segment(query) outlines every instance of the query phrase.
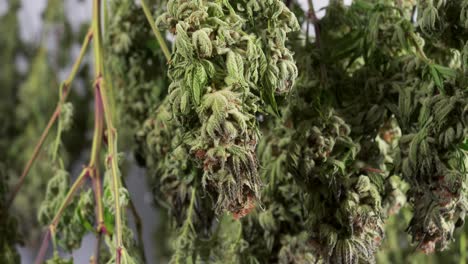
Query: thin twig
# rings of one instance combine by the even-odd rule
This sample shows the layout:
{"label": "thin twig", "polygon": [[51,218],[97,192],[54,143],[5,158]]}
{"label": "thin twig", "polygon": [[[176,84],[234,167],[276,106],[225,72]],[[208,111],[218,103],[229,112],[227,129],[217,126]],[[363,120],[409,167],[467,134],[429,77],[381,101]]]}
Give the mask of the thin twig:
{"label": "thin twig", "polygon": [[33,153],[31,157],[28,161],[20,177],[18,182],[14,188],[10,197],[7,203],[7,209],[11,206],[17,194],[21,188],[27,175],[32,167],[33,163],[37,158],[44,143],[53,125],[54,125],[60,114],[61,107],[58,104],[46,127],[42,133],[40,138],[34,149]]}
{"label": "thin twig", "polygon": [[102,201],[102,185],[101,178],[99,172],[100,171],[95,171],[94,175],[92,175],[92,180],[96,203],[96,208],[97,228],[97,232],[107,233],[105,232],[107,232],[104,225],[104,217]]}
{"label": "thin twig", "polygon": [[[187,234],[190,229],[192,225],[192,217],[194,209],[195,200],[196,188],[194,187],[192,187],[192,189],[190,201],[188,209],[186,215],[186,219],[185,219],[182,227],[181,228],[181,232],[179,235],[179,237],[183,238],[187,236]],[[176,253],[174,254],[176,258],[175,260],[175,263],[180,263],[179,256],[181,255]]]}
{"label": "thin twig", "polygon": [[100,246],[103,234],[107,233],[104,223],[104,216],[102,202],[102,189],[100,172],[99,165],[99,155],[101,151],[102,141],[104,128],[103,109],[102,105],[102,101],[99,90],[95,89],[94,93],[95,101],[95,125],[92,148],[90,162],[89,166],[93,168],[91,175],[92,185],[96,203],[95,207],[96,221],[96,241],[95,252],[93,256],[97,264],[99,262]]}
{"label": "thin twig", "polygon": [[[312,0],[308,0],[309,10],[308,12],[309,18],[314,26],[315,36],[315,45],[321,56],[323,55],[323,52],[321,42],[321,32],[319,23],[319,19],[317,18],[316,14]],[[327,74],[325,66],[325,64],[320,59],[320,66],[321,80],[323,86],[327,83]]]}
{"label": "thin twig", "polygon": [[95,208],[96,220],[96,243],[94,252],[93,256],[95,260],[95,263],[99,263],[100,254],[100,250],[102,239],[102,235],[107,233],[104,223],[104,216],[102,202],[102,191],[101,178],[98,170],[94,170],[91,176],[94,195],[96,204]]}
{"label": "thin twig", "polygon": [[55,123],[60,115],[62,106],[66,99],[69,93],[71,85],[78,71],[90,42],[93,36],[92,30],[90,29],[87,34],[84,40],[78,57],[74,63],[70,74],[66,80],[61,84],[60,89],[64,92],[54,112],[49,120],[47,125],[34,149],[33,153],[31,157],[28,161],[20,177],[18,182],[14,188],[10,197],[7,203],[7,208],[9,208],[13,202],[17,194],[21,188],[24,183],[25,179],[33,165],[38,156],[45,141],[52,127]]}
{"label": "thin twig", "polygon": [[48,241],[50,240],[51,234],[50,229],[47,229],[46,233],[44,234],[43,241],[42,241],[40,249],[35,261],[35,264],[42,264],[45,257],[48,247]]}
{"label": "thin twig", "polygon": [[410,32],[408,33],[407,33],[411,39],[416,49],[416,55],[427,64],[431,64],[432,62],[426,55],[421,45],[419,45],[416,34],[414,32]]}
{"label": "thin twig", "polygon": [[159,44],[165,56],[167,61],[170,62],[171,58],[171,54],[167,46],[165,41],[157,27],[156,27],[154,18],[152,16],[149,8],[145,0],[140,0],[142,7],[146,17]]}
{"label": "thin twig", "polygon": [[[144,242],[142,229],[143,227],[141,218],[138,212],[134,203],[133,204],[133,199],[129,198],[129,206],[135,222],[135,224],[139,246],[140,252],[143,262],[147,263],[146,262],[146,256],[144,246]],[[128,189],[126,185],[125,180],[122,180],[124,187]]]}
{"label": "thin twig", "polygon": [[121,182],[120,175],[118,171],[116,144],[117,142],[117,134],[116,130],[113,125],[107,96],[105,86],[104,77],[98,77],[95,85],[100,92],[102,97],[104,113],[107,128],[108,146],[109,157],[106,159],[110,164],[111,171],[112,177],[112,191],[115,198],[114,200],[115,218],[116,252],[116,263],[120,264],[122,249],[123,249],[122,228],[122,220],[120,204],[118,199],[119,195],[119,191]]}

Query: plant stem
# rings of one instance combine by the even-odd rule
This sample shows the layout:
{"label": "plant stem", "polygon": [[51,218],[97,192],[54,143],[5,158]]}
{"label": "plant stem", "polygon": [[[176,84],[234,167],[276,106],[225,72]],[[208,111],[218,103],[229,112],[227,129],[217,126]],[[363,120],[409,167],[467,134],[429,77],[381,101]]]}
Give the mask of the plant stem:
{"label": "plant stem", "polygon": [[[60,144],[62,133],[62,123],[60,119],[61,118],[58,118],[57,129],[57,133],[55,141],[53,148],[52,155],[52,162],[55,163],[58,152],[58,151]],[[61,106],[64,104],[60,104]],[[60,93],[62,93],[61,90]]]}
{"label": "plant stem", "polygon": [[96,37],[95,38],[94,44],[96,75],[95,87],[97,92],[99,92],[102,100],[102,105],[107,129],[108,145],[108,161],[110,163],[112,178],[112,191],[114,196],[115,224],[116,263],[120,264],[123,246],[122,233],[122,221],[121,210],[119,200],[119,192],[121,181],[118,169],[117,150],[117,133],[112,121],[112,115],[106,88],[105,83],[105,78],[103,76],[103,66],[102,39],[100,24],[100,12],[101,0],[94,0],[93,15],[93,26]]}
{"label": "plant stem", "polygon": [[95,99],[95,124],[93,138],[91,153],[90,161],[89,166],[98,169],[96,166],[99,164],[99,156],[101,149],[103,135],[104,127],[103,111],[102,100],[101,95],[99,89],[95,87],[94,95]]}
{"label": "plant stem", "polygon": [[[111,112],[113,115],[112,117],[115,123],[116,104],[115,99],[115,93],[113,88],[113,84],[111,79],[109,79],[109,74],[108,76],[103,66],[101,73],[104,77],[107,84],[107,88],[109,92],[109,96],[111,100],[109,103],[110,104]],[[102,26],[102,30],[99,32],[106,32],[106,30],[109,24],[108,11],[109,10],[108,5],[108,1],[104,1],[102,5],[102,11],[101,13],[103,17],[102,18],[102,23],[100,23]],[[102,59],[106,57],[106,52],[105,50],[101,48],[100,50],[101,55]],[[104,39],[101,33],[101,40],[100,38],[101,47],[104,45]]]}
{"label": "plant stem", "polygon": [[54,112],[49,120],[47,125],[34,149],[33,154],[27,163],[20,177],[18,182],[14,188],[12,194],[9,199],[7,203],[7,208],[9,208],[13,202],[17,194],[21,188],[24,183],[24,181],[29,172],[38,156],[45,141],[52,127],[57,120],[61,112],[61,108],[63,103],[66,99],[69,93],[70,87],[78,71],[90,42],[93,37],[93,32],[90,28],[82,44],[79,56],[74,63],[71,71],[67,79],[61,84],[60,89],[63,93],[60,98],[61,98]]}
{"label": "plant stem", "polygon": [[[181,233],[180,233],[179,237],[183,238],[186,237],[189,230],[189,228],[193,228],[192,225],[192,218],[194,206],[196,189],[195,187],[192,187],[192,189],[189,207],[187,213],[186,218],[182,227]],[[179,256],[180,255],[176,253],[175,255],[176,257],[175,263],[180,263]]]}
{"label": "plant stem", "polygon": [[459,249],[460,253],[460,260],[459,264],[466,264],[467,253],[466,252],[466,234],[467,233],[463,232],[460,238],[460,245]]}
{"label": "plant stem", "polygon": [[91,155],[90,162],[89,166],[93,168],[91,175],[92,185],[96,203],[95,207],[96,221],[96,243],[95,252],[93,256],[95,260],[95,264],[99,262],[100,245],[101,244],[102,234],[106,234],[106,230],[104,224],[104,217],[102,201],[102,188],[100,172],[99,165],[99,155],[101,152],[102,141],[104,129],[103,109],[102,105],[102,101],[99,90],[95,89],[94,93],[95,99],[95,127]]}
{"label": "plant stem", "polygon": [[[312,0],[308,0],[309,10],[309,18],[313,24],[314,25],[315,37],[315,45],[318,50],[321,57],[323,53],[322,51],[320,27],[318,18],[317,18]],[[320,65],[321,77],[322,86],[323,84],[324,86],[327,82],[327,74],[326,69],[324,64],[321,59]]]}
{"label": "plant stem", "polygon": [[102,74],[103,70],[103,64],[101,60],[102,59],[101,52],[102,39],[101,32],[100,17],[101,8],[100,10],[101,1],[99,0],[93,0],[93,16],[92,23],[93,31],[95,32],[95,36],[93,44],[94,52],[94,56],[95,74],[96,78],[100,78]]}
{"label": "plant stem", "polygon": [[104,217],[102,201],[102,184],[100,174],[98,170],[97,170],[90,176],[92,176],[93,186],[96,203],[96,210],[97,228],[97,232],[100,233],[105,233],[107,232],[104,225]]}
{"label": "plant stem", "polygon": [[122,232],[122,223],[121,210],[119,200],[119,192],[121,181],[119,172],[118,168],[118,164],[116,147],[117,141],[117,134],[116,130],[113,125],[109,106],[106,92],[104,78],[99,77],[96,84],[101,93],[103,104],[104,114],[106,122],[108,141],[108,151],[109,155],[107,161],[110,162],[110,165],[112,177],[112,191],[114,196],[115,218],[116,249],[117,249],[116,263],[119,264],[120,263],[121,251],[123,247]]}
{"label": "plant stem", "polygon": [[417,40],[417,38],[414,32],[409,32],[408,34],[411,39],[413,43],[417,53],[415,54],[426,63],[429,64],[433,63],[432,62],[426,55],[423,49],[419,44]]}
{"label": "plant stem", "polygon": [[315,35],[316,43],[317,48],[320,48],[321,46],[320,32],[320,28],[318,24],[318,20],[319,21],[316,15],[314,7],[313,2],[312,0],[308,0],[308,4],[309,8],[308,13],[309,16],[308,17],[311,21],[314,26]]}
{"label": "plant stem", "polygon": [[[135,224],[140,252],[143,262],[147,263],[146,262],[146,256],[145,252],[143,236],[142,227],[142,221],[140,215],[139,215],[135,205],[133,202],[133,199],[129,199],[129,206],[133,216]],[[128,189],[126,185],[125,181],[123,178],[122,183],[126,189]]]}
{"label": "plant stem", "polygon": [[96,219],[96,241],[95,250],[93,255],[94,263],[99,263],[101,243],[102,241],[102,235],[107,233],[104,223],[104,218],[102,202],[102,188],[100,174],[98,169],[95,169],[91,175],[93,190],[95,198],[96,205],[95,209]]}
{"label": "plant stem", "polygon": [[17,194],[24,183],[24,181],[32,166],[34,162],[37,158],[44,143],[52,127],[55,123],[59,116],[60,112],[60,105],[57,105],[57,106],[53,114],[49,120],[47,125],[45,129],[42,133],[40,138],[34,149],[33,154],[29,160],[28,161],[20,177],[18,182],[14,188],[12,193],[7,203],[7,208],[9,208],[12,204]]}
{"label": "plant stem", "polygon": [[45,234],[44,233],[43,241],[42,241],[40,249],[35,261],[35,264],[42,264],[45,257],[46,252],[48,247],[48,241],[50,240],[51,236],[50,228],[49,230],[48,228]]}
{"label": "plant stem", "polygon": [[67,90],[68,89],[75,78],[85,54],[88,46],[93,37],[93,31],[92,27],[90,27],[83,41],[81,50],[80,51],[77,61],[73,64],[71,72],[67,79],[64,82],[65,90]]}
{"label": "plant stem", "polygon": [[154,18],[152,17],[151,12],[147,5],[145,0],[140,0],[142,7],[146,17],[159,44],[165,56],[167,61],[170,62],[171,58],[171,54],[167,46],[165,41],[157,27],[156,27]]}
{"label": "plant stem", "polygon": [[102,202],[102,188],[100,175],[99,170],[95,170],[91,175],[93,190],[95,198],[96,205],[95,209],[96,219],[96,240],[95,251],[93,256],[95,260],[95,264],[99,262],[100,254],[100,250],[102,238],[102,235],[107,233],[104,223],[104,218]]}
{"label": "plant stem", "polygon": [[191,197],[190,201],[189,208],[187,215],[186,223],[184,224],[183,235],[185,236],[188,230],[188,229],[191,225],[193,212],[195,199],[196,188],[194,187],[192,187]]}

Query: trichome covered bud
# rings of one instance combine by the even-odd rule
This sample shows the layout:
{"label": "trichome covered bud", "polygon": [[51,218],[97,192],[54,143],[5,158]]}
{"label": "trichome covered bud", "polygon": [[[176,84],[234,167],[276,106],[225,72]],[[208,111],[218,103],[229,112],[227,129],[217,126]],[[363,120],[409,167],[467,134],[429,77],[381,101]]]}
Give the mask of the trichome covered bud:
{"label": "trichome covered bud", "polygon": [[[292,13],[279,1],[191,1],[173,0],[168,2],[168,11],[158,18],[158,24],[167,28],[175,34],[174,49],[169,74],[172,81],[169,90],[169,96],[173,116],[182,126],[186,144],[190,150],[191,156],[203,170],[203,177],[201,181],[207,190],[216,197],[216,211],[221,212],[225,210],[238,214],[250,207],[253,199],[259,199],[261,185],[258,173],[258,163],[255,151],[259,135],[256,117],[257,112],[268,109],[265,103],[276,109],[275,96],[290,89],[297,75],[297,70],[290,51],[285,47],[286,33],[296,29],[298,25]],[[269,27],[267,22],[275,25],[275,30]]]}

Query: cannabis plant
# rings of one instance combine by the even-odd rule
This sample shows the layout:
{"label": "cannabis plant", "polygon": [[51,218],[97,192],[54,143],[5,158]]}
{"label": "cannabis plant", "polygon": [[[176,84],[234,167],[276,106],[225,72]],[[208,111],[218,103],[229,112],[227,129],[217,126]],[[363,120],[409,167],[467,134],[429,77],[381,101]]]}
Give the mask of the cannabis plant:
{"label": "cannabis plant", "polygon": [[[0,132],[0,262],[19,263],[16,244],[34,245],[36,228],[41,225],[43,233],[35,263],[74,263],[66,254],[80,248],[87,233],[95,235],[95,250],[89,253],[90,263],[322,263],[345,264],[370,263],[465,263],[468,258],[464,222],[468,207],[468,0],[354,0],[348,6],[340,0],[331,0],[319,19],[312,1],[250,0],[93,0],[92,17],[85,34],[72,32],[61,1],[49,0],[44,16],[44,37],[60,42],[59,49],[48,48],[45,41],[31,52],[18,36],[18,21],[15,14],[20,7],[19,1],[10,1],[7,13],[2,18],[0,59],[7,67],[0,69],[0,120],[4,125]],[[131,198],[142,194],[128,191],[126,167],[143,166],[147,188],[151,190],[155,209],[161,213],[154,252],[145,252],[139,206]],[[83,39],[79,55],[69,62],[67,52],[79,34]],[[20,72],[13,62],[21,54],[29,63],[28,71]],[[57,72],[70,70],[62,82]],[[93,45],[92,56],[86,56],[89,45]]]}

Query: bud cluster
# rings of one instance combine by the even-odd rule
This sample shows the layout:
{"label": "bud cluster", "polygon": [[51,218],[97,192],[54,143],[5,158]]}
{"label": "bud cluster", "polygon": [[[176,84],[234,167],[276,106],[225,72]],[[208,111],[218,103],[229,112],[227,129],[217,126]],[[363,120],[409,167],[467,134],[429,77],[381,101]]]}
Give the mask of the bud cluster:
{"label": "bud cluster", "polygon": [[164,62],[161,50],[157,46],[156,41],[151,38],[152,33],[148,24],[139,6],[133,0],[117,0],[110,3],[109,8],[113,14],[112,19],[110,19],[108,29],[105,33],[105,41],[109,44],[107,65],[114,79],[110,80],[115,91],[116,97],[116,105],[118,105],[119,121],[119,127],[127,130],[133,134],[139,131],[144,121],[160,102],[167,84],[164,69]]}
{"label": "bud cluster", "polygon": [[307,191],[311,193],[308,200],[312,209],[308,220],[312,228],[312,238],[317,244],[316,249],[318,254],[332,263],[346,263],[373,262],[374,255],[383,237],[382,200],[383,189],[379,186],[383,176],[378,173],[369,173],[364,170],[360,173],[354,163],[360,148],[349,138],[350,128],[342,119],[330,112],[327,118],[307,120],[299,125],[293,143],[290,148],[290,160],[289,165],[297,180],[304,183]]}
{"label": "bud cluster", "polygon": [[[206,189],[215,195],[217,212],[227,211],[237,213],[246,209],[253,199],[259,199],[261,185],[258,174],[258,163],[255,151],[258,139],[257,125],[255,116],[258,111],[267,110],[262,102],[267,102],[270,107],[276,108],[275,96],[290,89],[297,74],[290,51],[285,48],[286,33],[297,28],[297,22],[291,12],[279,1],[242,1],[238,2],[218,1],[188,1],[177,0],[167,2],[167,12],[159,17],[158,24],[175,34],[174,49],[169,74],[172,82],[169,88],[169,98],[173,117],[182,125],[185,143],[190,149],[191,156],[203,169],[203,176],[201,180]],[[270,23],[276,25],[275,30],[267,27]],[[267,46],[272,43],[276,45]]]}
{"label": "bud cluster", "polygon": [[468,205],[466,198],[466,176],[464,155],[458,148],[466,137],[468,121],[467,108],[468,99],[467,94],[455,86],[446,85],[449,94],[444,94],[431,95],[435,86],[424,84],[411,90],[412,94],[419,90],[424,92],[413,96],[420,102],[417,108],[412,109],[416,114],[417,118],[408,120],[412,124],[406,126],[405,135],[400,139],[401,157],[401,170],[404,176],[415,186],[410,192],[411,201],[415,204],[414,215],[409,229],[414,239],[425,252],[432,252],[436,249],[445,249],[453,238],[453,233],[455,229],[463,224]]}

